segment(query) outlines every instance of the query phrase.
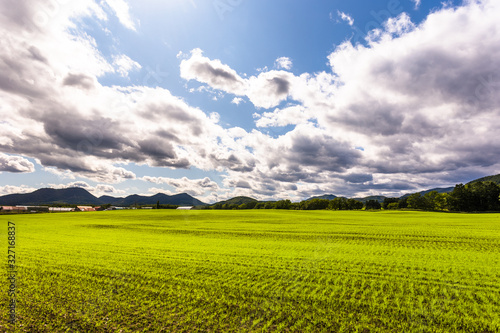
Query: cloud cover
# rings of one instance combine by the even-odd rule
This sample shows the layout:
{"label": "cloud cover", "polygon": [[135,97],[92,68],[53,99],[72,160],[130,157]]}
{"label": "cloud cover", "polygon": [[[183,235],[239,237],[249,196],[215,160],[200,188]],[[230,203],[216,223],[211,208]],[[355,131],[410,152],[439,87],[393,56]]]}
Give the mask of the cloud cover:
{"label": "cloud cover", "polygon": [[[35,166],[24,157],[34,158],[40,165],[108,184],[139,178],[125,166],[132,163],[165,168],[200,168],[224,173],[223,188],[210,179],[142,177],[145,181],[172,186],[179,191],[221,198],[237,195],[248,195],[260,198],[280,197],[299,198],[326,192],[339,195],[398,194],[437,184],[452,184],[472,174],[499,173],[500,142],[496,138],[500,121],[500,30],[498,21],[500,6],[496,1],[470,1],[460,7],[435,10],[422,24],[415,25],[404,12],[369,33],[362,44],[347,40],[328,55],[329,71],[296,75],[290,72],[292,62],[285,56],[277,60],[277,70],[266,70],[247,77],[219,60],[206,57],[200,49],[194,49],[180,64],[180,77],[235,96],[232,101],[247,100],[256,107],[254,129],[225,128],[218,123],[219,116],[194,107],[164,88],[103,86],[99,81],[106,74],[113,73],[126,77],[130,71],[142,66],[123,53],[108,61],[101,53],[93,38],[75,28],[77,18],[90,16],[98,20],[106,20],[105,10],[93,1],[83,1],[71,6],[61,7],[50,23],[34,20],[44,7],[45,1],[18,1],[13,5],[1,4],[0,95],[2,118],[0,127],[0,162],[4,172],[32,172]],[[108,2],[126,28],[137,29],[121,1]],[[273,129],[292,126],[284,133],[273,135]]]}
{"label": "cloud cover", "polygon": [[[368,184],[371,188],[388,192],[424,187],[428,184],[450,183],[469,173],[498,173],[500,144],[495,138],[500,117],[500,64],[499,3],[492,1],[469,1],[462,6],[454,8],[445,7],[432,13],[417,27],[405,13],[385,21],[380,28],[369,32],[363,44],[346,41],[327,57],[332,71],[297,76],[281,71],[268,71],[243,81],[247,87],[244,92],[226,89],[230,93],[245,94],[256,107],[271,108],[288,99],[297,105],[278,107],[274,111],[255,114],[257,127],[284,126],[294,124],[310,124],[306,126],[298,126],[285,135],[298,140],[281,149],[289,154],[275,163],[277,155],[272,153],[259,155],[259,166],[279,164],[282,169],[292,170],[297,161],[307,166],[307,155],[318,168],[306,174],[313,176],[319,170],[336,172],[343,171],[337,165],[346,169],[355,168],[374,177]],[[304,142],[298,139],[306,130],[311,131],[326,131],[329,135],[310,142],[306,149],[299,149]],[[342,152],[321,150],[329,141],[347,142],[355,154],[345,148]],[[267,139],[265,145],[267,150],[283,138]],[[324,179],[341,179],[342,176],[330,173]],[[346,190],[350,194],[355,188],[363,192],[363,187],[357,186]],[[298,176],[308,167],[290,173]],[[355,163],[350,159],[344,156],[356,156]],[[291,182],[297,182],[299,177],[291,177]],[[333,158],[325,162],[324,154]],[[392,182],[377,181],[392,178]],[[291,174],[283,170],[280,174]],[[449,177],[454,173],[458,178]]]}

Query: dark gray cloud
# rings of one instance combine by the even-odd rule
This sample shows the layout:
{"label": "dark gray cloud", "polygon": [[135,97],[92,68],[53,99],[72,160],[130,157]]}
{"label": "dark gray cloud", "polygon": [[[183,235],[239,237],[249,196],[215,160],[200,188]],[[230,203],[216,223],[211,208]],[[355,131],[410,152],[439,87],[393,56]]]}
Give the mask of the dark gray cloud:
{"label": "dark gray cloud", "polygon": [[277,96],[278,95],[288,95],[290,88],[290,82],[288,81],[284,78],[278,77],[274,77],[276,78],[272,78],[270,81],[275,88]]}
{"label": "dark gray cloud", "polygon": [[245,80],[240,77],[237,73],[228,66],[223,64],[217,60],[211,60],[203,55],[201,49],[195,49],[191,51],[191,57],[182,61],[180,67],[181,73],[181,77],[187,80],[196,80],[200,82],[208,84],[213,88],[236,94],[243,94],[245,87]]}
{"label": "dark gray cloud", "polygon": [[199,63],[195,64],[192,68],[197,75],[204,77],[210,77],[210,84],[216,85],[220,84],[224,84],[228,81],[238,83],[241,81],[234,74],[227,71],[221,68],[216,68],[209,63]]}
{"label": "dark gray cloud", "polygon": [[147,156],[148,156],[155,160],[172,159],[176,159],[177,157],[173,147],[171,143],[165,141],[161,141],[155,138],[148,139],[142,140],[138,142],[141,152]]}
{"label": "dark gray cloud", "polygon": [[369,182],[373,180],[373,175],[371,174],[355,173],[351,173],[349,174],[340,176],[340,178],[341,178],[350,183],[360,184],[361,183]]}
{"label": "dark gray cloud", "polygon": [[239,172],[250,172],[254,170],[255,166],[255,161],[253,160],[248,161],[244,161],[238,157],[233,153],[226,157],[219,156],[215,154],[210,154],[209,157],[212,161],[214,165],[218,165],[228,169],[232,171]]}
{"label": "dark gray cloud", "polygon": [[346,143],[338,141],[331,137],[324,135],[316,135],[312,136],[300,133],[298,133],[292,136],[292,144],[290,149],[285,150],[281,158],[287,161],[291,166],[297,170],[307,167],[312,167],[316,170],[329,171],[342,171],[357,164],[361,156],[360,151],[353,149]]}
{"label": "dark gray cloud", "polygon": [[337,113],[328,116],[328,120],[336,123],[340,123],[352,130],[366,133],[366,134],[390,136],[401,132],[405,116],[405,110],[397,109],[396,105],[374,100],[368,96],[364,96],[360,93],[360,100],[355,102]]}
{"label": "dark gray cloud", "polygon": [[139,114],[145,118],[151,118],[158,121],[170,121],[175,120],[185,122],[189,122],[197,120],[193,115],[189,113],[185,106],[184,107],[168,104],[155,104],[149,103],[143,107]]}
{"label": "dark gray cloud", "polygon": [[82,88],[87,90],[90,89],[94,88],[94,79],[84,74],[75,74],[69,73],[65,78],[63,82],[63,85],[70,86],[74,86]]}

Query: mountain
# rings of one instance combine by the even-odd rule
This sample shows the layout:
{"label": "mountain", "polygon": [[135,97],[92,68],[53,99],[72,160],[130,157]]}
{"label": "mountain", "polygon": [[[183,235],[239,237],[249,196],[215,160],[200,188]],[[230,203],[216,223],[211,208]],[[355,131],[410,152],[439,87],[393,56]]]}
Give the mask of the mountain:
{"label": "mountain", "polygon": [[435,191],[439,193],[448,193],[453,191],[454,187],[448,187],[446,188],[435,188],[427,190],[420,192],[422,196],[433,191]]}
{"label": "mountain", "polygon": [[244,196],[239,196],[227,200],[218,202],[212,205],[219,204],[234,204],[239,205],[251,202],[257,202],[257,200],[253,198]]}
{"label": "mountain", "polygon": [[2,196],[0,198],[0,204],[5,205],[31,205],[54,204],[60,203],[63,204],[97,205],[101,204],[101,201],[84,189],[80,188],[54,189],[48,188],[42,188],[31,193],[21,194],[13,194]]}
{"label": "mountain", "polygon": [[124,199],[126,198],[120,197],[118,198],[106,195],[104,195],[98,198],[102,203],[103,203],[115,205],[114,203]]}
{"label": "mountain", "polygon": [[[419,194],[424,195],[433,191],[435,191],[439,193],[449,193],[453,191],[454,187],[449,187],[445,188],[435,188],[419,192],[416,193],[421,193]],[[404,195],[399,198],[402,199],[409,197],[409,196],[414,193],[408,193]]]}
{"label": "mountain", "polygon": [[158,194],[151,196],[131,195],[124,198],[115,198],[107,196],[108,197],[101,199],[105,202],[102,203],[109,203],[116,206],[128,206],[136,204],[139,205],[155,205],[159,201],[160,204],[166,204],[184,206],[197,206],[206,205],[206,204],[195,198],[186,193],[178,194],[170,196],[162,193],[158,193]]}
{"label": "mountain", "polygon": [[155,205],[158,201],[162,204],[167,204],[183,206],[191,206],[206,205],[203,202],[185,193],[170,196],[162,193],[150,196],[131,195],[125,198],[117,198],[110,196],[102,196],[98,198],[94,196],[84,189],[80,188],[54,189],[44,188],[31,193],[21,194],[13,194],[0,196],[0,205],[36,205],[59,204],[88,205],[95,205],[110,204],[120,206],[129,206],[134,204],[143,205]]}
{"label": "mountain", "polygon": [[324,195],[311,197],[305,200],[305,201],[309,201],[315,199],[321,199],[332,200],[338,197],[336,196],[331,194],[328,194]]}
{"label": "mountain", "polygon": [[477,182],[493,182],[499,185],[500,185],[500,174],[498,174],[496,175],[488,176],[477,179],[472,181],[467,184],[469,184]]}

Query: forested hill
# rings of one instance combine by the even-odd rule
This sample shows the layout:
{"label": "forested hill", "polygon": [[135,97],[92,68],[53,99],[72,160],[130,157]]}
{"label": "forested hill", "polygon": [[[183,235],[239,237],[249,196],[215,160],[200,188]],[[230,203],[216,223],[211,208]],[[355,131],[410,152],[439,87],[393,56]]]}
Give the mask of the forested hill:
{"label": "forested hill", "polygon": [[496,184],[500,185],[500,174],[498,174],[496,175],[488,176],[477,179],[470,182],[467,184],[470,184],[478,182],[492,182]]}

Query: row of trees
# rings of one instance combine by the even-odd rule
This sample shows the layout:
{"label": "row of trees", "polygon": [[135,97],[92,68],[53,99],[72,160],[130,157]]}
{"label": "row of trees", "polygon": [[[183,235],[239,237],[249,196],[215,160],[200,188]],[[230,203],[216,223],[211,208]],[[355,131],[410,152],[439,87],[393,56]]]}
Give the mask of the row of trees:
{"label": "row of trees", "polygon": [[322,199],[315,199],[293,203],[289,200],[283,200],[272,202],[262,202],[254,201],[237,205],[239,204],[218,203],[214,205],[205,207],[207,209],[273,209],[296,210],[321,210],[325,209],[336,210],[358,210],[364,207],[363,203],[354,199],[340,198],[336,198],[332,200]]}
{"label": "row of trees", "polygon": [[433,211],[461,211],[468,212],[491,211],[500,211],[500,186],[492,182],[478,182],[465,185],[462,184],[456,185],[453,191],[449,193],[439,193],[436,191],[432,191],[425,194],[417,193],[412,194],[406,197],[398,198],[385,198],[383,204],[375,200],[369,200],[363,203],[354,199],[349,199],[341,197],[332,200],[322,199],[315,199],[294,203],[289,200],[282,200],[274,202],[262,202],[254,201],[241,204],[219,203],[211,206],[207,206],[202,209],[274,209],[297,210],[358,210],[362,209],[371,210],[383,209],[387,210],[408,208],[413,209]]}
{"label": "row of trees", "polygon": [[398,209],[407,208],[434,211],[458,211],[469,212],[492,211],[500,211],[500,186],[492,182],[477,182],[465,185],[461,184],[456,185],[452,192],[448,193],[439,193],[436,191],[432,191],[425,194],[416,193],[404,198],[386,198],[382,204],[382,208],[387,209]]}

